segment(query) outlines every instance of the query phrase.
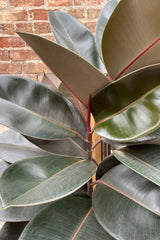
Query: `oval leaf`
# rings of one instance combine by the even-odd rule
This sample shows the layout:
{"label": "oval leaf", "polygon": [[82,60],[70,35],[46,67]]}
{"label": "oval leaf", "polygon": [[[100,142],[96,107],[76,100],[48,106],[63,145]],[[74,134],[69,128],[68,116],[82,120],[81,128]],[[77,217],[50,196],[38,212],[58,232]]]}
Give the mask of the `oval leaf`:
{"label": "oval leaf", "polygon": [[68,50],[63,47],[52,42],[48,40],[35,35],[26,33],[18,32],[18,33],[30,46],[39,56],[44,62],[59,78],[70,90],[74,95],[78,97],[83,104],[87,107],[90,93],[92,96],[101,89],[106,86],[110,84],[110,81],[99,71],[75,53]]}
{"label": "oval leaf", "polygon": [[160,235],[160,206],[159,202],[160,192],[159,187],[137,174],[132,171],[128,168],[122,165],[118,165],[107,173],[102,179],[102,181],[97,185],[93,194],[93,208],[97,219],[106,231],[110,234],[117,239],[126,240],[130,239],[135,240],[158,240]]}
{"label": "oval leaf", "polygon": [[53,155],[53,156],[30,159],[20,161],[13,164],[1,175],[0,184],[0,189],[3,207],[14,206],[23,206],[36,205],[44,203],[53,201],[66,196],[70,194],[78,189],[82,186],[92,177],[96,170],[96,165],[91,161],[83,160],[70,157],[66,157]]}
{"label": "oval leaf", "polygon": [[57,43],[66,48],[78,54],[85,59],[91,64],[103,72],[104,72],[104,66],[101,61],[97,53],[94,36],[84,24],[83,24],[78,20],[72,16],[64,12],[54,11],[50,11],[48,15],[49,22],[53,33],[56,39]]}
{"label": "oval leaf", "polygon": [[117,78],[123,74],[129,73],[143,67],[160,62],[160,44],[159,31],[160,13],[159,15],[160,2],[159,0],[155,0],[151,8],[150,0],[142,0],[141,2],[137,0],[122,0],[118,5],[116,9],[109,20],[104,32],[102,43],[102,48],[104,61],[109,74],[113,79]]}
{"label": "oval leaf", "polygon": [[0,76],[0,122],[5,125],[20,132],[22,134],[38,138],[47,139],[62,139],[75,136],[74,125],[75,125],[72,111],[73,107],[71,103],[66,99],[57,93],[52,91],[43,85],[39,83],[29,79],[15,76]]}
{"label": "oval leaf", "polygon": [[98,19],[96,26],[95,36],[95,40],[97,48],[97,49],[101,58],[102,59],[103,59],[102,52],[102,39],[103,35],[106,25],[112,14],[117,5],[120,1],[121,0],[111,0],[109,1],[108,1],[104,7],[103,7]]}
{"label": "oval leaf", "polygon": [[128,75],[113,83],[93,97],[92,102],[92,112],[95,118],[96,123],[96,127],[95,129],[96,133],[112,141],[125,142],[135,140],[148,134],[159,128],[160,124],[159,108],[160,104],[159,102],[160,88],[160,65],[154,65],[140,70]]}
{"label": "oval leaf", "polygon": [[114,156],[121,162],[125,165],[130,168],[134,171],[143,176],[154,183],[160,186],[160,163],[159,159],[160,151],[160,145],[149,145],[145,144],[147,145],[142,145],[129,147],[118,150],[113,151]]}
{"label": "oval leaf", "polygon": [[29,158],[47,156],[51,155],[51,154],[40,149],[36,146],[30,142],[24,137],[20,134],[12,130],[8,130],[1,134],[0,135],[0,158],[6,161],[6,162],[13,163],[20,160],[27,158]]}
{"label": "oval leaf", "polygon": [[62,155],[65,156],[69,156],[82,157],[86,159],[86,153],[87,155],[86,148],[86,142],[83,140],[86,139],[86,123],[83,118],[79,111],[71,104],[70,105],[70,109],[72,113],[74,121],[75,129],[78,134],[83,137],[82,141],[79,136],[71,138],[58,140],[46,140],[38,139],[30,137],[27,137],[27,139],[35,144],[41,148],[49,152]]}
{"label": "oval leaf", "polygon": [[28,240],[32,239],[37,240],[42,240],[46,239],[46,235],[48,240],[56,239],[75,240],[73,239],[80,240],[87,240],[91,239],[102,240],[102,239],[109,240],[113,240],[113,238],[100,226],[95,217],[93,211],[91,204],[91,200],[87,198],[74,197],[70,197],[56,202],[56,203],[52,204],[39,213],[30,223],[25,229],[19,239],[20,240]]}

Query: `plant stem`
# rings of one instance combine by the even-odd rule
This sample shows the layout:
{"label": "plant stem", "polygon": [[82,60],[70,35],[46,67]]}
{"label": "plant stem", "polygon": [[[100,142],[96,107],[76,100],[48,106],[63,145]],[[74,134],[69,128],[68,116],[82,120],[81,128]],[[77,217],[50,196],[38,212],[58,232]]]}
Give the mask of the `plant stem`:
{"label": "plant stem", "polygon": [[91,197],[92,196],[93,188],[93,184],[91,183],[93,183],[92,179],[90,179],[87,184],[87,194]]}
{"label": "plant stem", "polygon": [[88,103],[88,107],[87,118],[87,146],[88,160],[91,161],[92,159],[92,139],[91,124],[91,95],[90,95]]}
{"label": "plant stem", "polygon": [[[92,159],[92,136],[93,132],[91,130],[91,96],[90,94],[88,105],[87,120],[87,146],[88,160],[91,161]],[[92,183],[92,179],[90,179],[87,184],[87,193],[90,197],[92,194],[93,190]]]}
{"label": "plant stem", "polygon": [[87,134],[87,138],[88,142],[87,140],[87,146],[88,160],[91,161],[92,159],[92,134],[93,133],[89,132]]}
{"label": "plant stem", "polygon": [[87,133],[91,132],[91,94],[89,97],[88,105],[87,118]]}

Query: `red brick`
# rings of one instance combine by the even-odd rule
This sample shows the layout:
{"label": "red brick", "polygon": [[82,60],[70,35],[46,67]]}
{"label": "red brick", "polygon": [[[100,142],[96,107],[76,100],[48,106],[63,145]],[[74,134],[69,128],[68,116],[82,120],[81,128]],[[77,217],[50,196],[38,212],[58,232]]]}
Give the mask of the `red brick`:
{"label": "red brick", "polygon": [[8,11],[3,11],[3,12],[1,11],[0,17],[0,21],[26,21],[27,19],[27,12],[24,10],[13,10]]}
{"label": "red brick", "polygon": [[74,0],[74,5],[81,5],[85,3],[85,0]]}
{"label": "red brick", "polygon": [[88,29],[93,33],[95,32],[96,22],[86,22],[85,24]]}
{"label": "red brick", "polygon": [[1,74],[20,74],[21,72],[22,67],[20,63],[4,63],[0,62],[0,70]]}
{"label": "red brick", "polygon": [[16,7],[20,7],[35,6],[40,6],[44,5],[44,0],[10,0],[10,5]]}
{"label": "red brick", "polygon": [[23,47],[25,46],[25,42],[19,37],[1,37],[0,40],[0,48],[4,48],[15,47]]}
{"label": "red brick", "polygon": [[0,34],[3,34],[14,35],[14,25],[12,24],[0,24]]}
{"label": "red brick", "polygon": [[8,61],[9,59],[9,55],[7,50],[0,50],[0,61]]}
{"label": "red brick", "polygon": [[49,6],[72,6],[72,0],[48,0],[49,4]]}
{"label": "red brick", "polygon": [[95,5],[99,5],[103,2],[100,0],[86,0],[85,4],[86,2],[86,5],[91,5],[91,6]]}
{"label": "red brick", "polygon": [[24,77],[37,81],[38,81],[38,75],[36,74],[23,74],[23,78]]}
{"label": "red brick", "polygon": [[23,64],[23,73],[26,74],[34,74],[43,73],[44,71],[48,73],[49,72],[51,71],[42,63],[40,62],[26,62],[24,63]]}
{"label": "red brick", "polygon": [[36,53],[35,53],[31,50],[11,50],[10,52],[10,56],[11,60],[18,61],[34,60],[38,60],[39,58]]}
{"label": "red brick", "polygon": [[87,13],[88,19],[94,19],[98,18],[101,10],[99,9],[88,9]]}
{"label": "red brick", "polygon": [[51,29],[50,26],[48,22],[38,22],[34,23],[34,25],[35,33],[39,34],[46,33],[51,33]]}
{"label": "red brick", "polygon": [[74,17],[78,19],[83,18],[84,18],[84,10],[82,9],[73,9],[73,8],[69,10],[68,13]]}
{"label": "red brick", "polygon": [[35,10],[30,10],[29,13],[30,19],[35,20],[48,20],[48,11],[43,9],[33,9]]}
{"label": "red brick", "polygon": [[17,24],[16,25],[16,30],[27,32],[32,33],[32,24],[30,23],[19,23]]}
{"label": "red brick", "polygon": [[51,41],[56,42],[54,35],[51,35],[47,36],[42,36],[45,38]]}
{"label": "red brick", "polygon": [[0,9],[3,9],[7,7],[7,0],[0,0]]}

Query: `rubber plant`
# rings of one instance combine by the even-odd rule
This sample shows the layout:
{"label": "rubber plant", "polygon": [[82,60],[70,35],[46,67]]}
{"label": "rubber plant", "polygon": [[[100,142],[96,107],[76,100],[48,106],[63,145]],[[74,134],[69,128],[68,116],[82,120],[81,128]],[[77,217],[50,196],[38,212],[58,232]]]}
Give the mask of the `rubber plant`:
{"label": "rubber plant", "polygon": [[[160,0],[140,0],[110,0],[103,8],[97,23],[95,36],[78,20],[64,12],[49,12],[49,21],[56,40],[57,44],[41,37],[27,33],[17,32],[40,57],[53,72],[52,77],[60,80],[60,86],[56,86],[52,78],[46,77],[45,81],[54,86],[54,90],[45,85],[26,78],[14,76],[0,76],[0,123],[11,129],[1,134],[0,139],[1,176],[0,183],[1,203],[0,220],[6,222],[1,231],[0,239],[25,240],[81,239],[110,240],[158,240],[160,235],[160,147],[159,143],[160,133],[160,41],[159,32],[160,13]],[[113,153],[107,157],[97,166],[97,159],[93,159],[92,152],[102,141],[110,144]],[[100,138],[93,146],[92,141],[93,132],[99,134]],[[95,121],[95,126],[91,127],[91,113]],[[96,180],[91,179],[96,172]]]}

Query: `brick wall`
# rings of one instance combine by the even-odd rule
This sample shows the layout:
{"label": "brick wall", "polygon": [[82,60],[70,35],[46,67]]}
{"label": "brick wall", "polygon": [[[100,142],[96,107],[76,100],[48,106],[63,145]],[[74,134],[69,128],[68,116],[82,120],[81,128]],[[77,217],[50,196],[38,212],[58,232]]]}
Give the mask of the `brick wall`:
{"label": "brick wall", "polygon": [[53,33],[52,35],[48,22],[47,18],[47,14],[49,10],[58,10],[66,12],[72,15],[77,18],[83,23],[94,33],[95,29],[95,24],[98,17],[101,9],[108,0],[42,0],[0,0],[0,74],[11,74],[22,75],[36,80],[41,81],[43,75],[43,71],[47,72],[49,71],[46,66],[42,63],[35,53],[26,45],[24,41],[17,36],[14,32],[17,28],[19,31],[23,31],[37,34],[54,41]]}

